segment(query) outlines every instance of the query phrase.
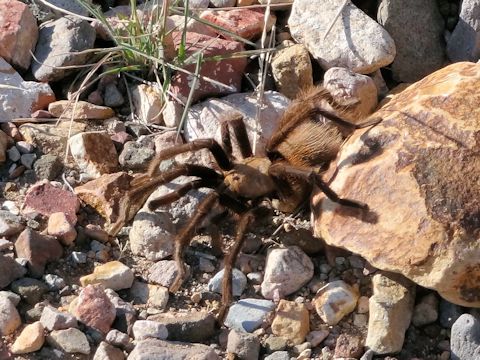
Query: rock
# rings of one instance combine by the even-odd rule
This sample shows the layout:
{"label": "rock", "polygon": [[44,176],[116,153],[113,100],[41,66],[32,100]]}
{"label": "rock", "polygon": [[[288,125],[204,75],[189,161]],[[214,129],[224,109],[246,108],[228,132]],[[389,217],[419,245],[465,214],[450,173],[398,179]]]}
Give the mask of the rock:
{"label": "rock", "polygon": [[124,104],[124,98],[122,94],[116,85],[112,83],[113,84],[109,84],[105,87],[104,96],[104,100],[105,106],[110,107],[118,107]]}
{"label": "rock", "polygon": [[260,346],[260,341],[256,335],[238,331],[234,329],[230,331],[228,336],[227,351],[229,353],[235,354],[236,358],[244,360],[257,359],[259,358]]}
{"label": "rock", "polygon": [[156,339],[146,339],[148,340],[139,341],[128,357],[128,360],[144,360],[156,358],[156,359],[160,358],[166,360],[187,359],[191,358],[197,360],[219,360],[220,358],[211,347],[200,344],[194,344],[170,342]]}
{"label": "rock", "polygon": [[15,306],[17,306],[21,300],[21,297],[18,295],[10,291],[0,291],[0,297],[10,300]]}
{"label": "rock", "polygon": [[359,295],[358,290],[353,288],[342,280],[338,280],[329,283],[320,289],[317,293],[314,302],[316,310],[321,319],[329,325],[335,325],[345,316],[352,312],[355,308]]}
{"label": "rock", "polygon": [[211,0],[210,2],[214,7],[218,8],[229,7],[233,7],[235,6],[237,1],[235,0]]}
{"label": "rock", "polygon": [[90,354],[90,346],[88,342],[87,338],[84,333],[74,327],[69,329],[61,330],[55,330],[51,332],[47,338],[48,344],[65,352],[69,353],[73,353]]}
{"label": "rock", "polygon": [[109,331],[112,324],[116,316],[116,309],[105,293],[102,285],[87,285],[80,293],[77,299],[70,305],[71,311],[70,311],[78,320],[91,327],[105,334]]}
{"label": "rock", "polygon": [[388,33],[376,22],[349,1],[345,5],[328,33],[327,32],[344,2],[343,0],[330,0],[319,3],[306,0],[297,1],[293,3],[291,14],[288,21],[292,37],[299,43],[303,44],[318,62],[324,70],[334,67],[345,67],[357,73],[365,74],[370,73],[391,63],[396,55],[395,43]]}
{"label": "rock", "polygon": [[[150,267],[149,272],[148,280],[156,284],[169,288],[173,283],[175,279],[177,272],[176,264],[174,260],[164,260],[156,262],[153,266]],[[187,266],[187,273],[187,277],[189,274],[189,269]]]}
{"label": "rock", "polygon": [[[287,98],[281,94],[276,92],[266,91],[264,94],[264,101],[259,118],[258,123],[255,119],[258,106],[256,96],[251,93],[242,93],[229,95],[219,99],[209,99],[190,108],[185,125],[185,138],[187,142],[200,138],[207,138],[212,137],[221,144],[221,120],[224,114],[232,112],[239,112],[243,115],[250,143],[253,144],[255,136],[254,130],[258,125],[257,145],[255,155],[260,156],[265,156],[265,147],[266,143],[278,126],[278,122],[289,102]],[[230,136],[232,140],[233,152],[234,156],[239,157],[240,153],[232,130]]]}
{"label": "rock", "polygon": [[44,294],[48,292],[48,288],[46,284],[39,280],[25,277],[14,281],[10,286],[11,290],[20,296],[27,304],[34,305],[39,302],[40,302]]}
{"label": "rock", "polygon": [[121,360],[125,359],[125,357],[123,351],[103,341],[99,344],[99,345],[94,355],[93,360]]}
{"label": "rock", "polygon": [[44,333],[44,329],[41,323],[37,321],[33,323],[26,326],[25,327],[16,339],[11,348],[11,352],[16,355],[29,353],[37,351],[41,349],[44,343],[45,339]]}
{"label": "rock", "polygon": [[[83,6],[79,3],[75,2],[72,2],[68,0],[49,0],[48,3],[53,5],[58,8],[63,9],[78,15],[84,16],[88,16],[89,14],[88,10]],[[57,10],[53,9],[42,3],[38,3],[41,10],[45,12],[52,13],[49,17],[53,16],[58,17],[64,16],[64,13]],[[90,0],[86,0],[86,4],[92,5],[92,2]]]}
{"label": "rock", "polygon": [[[6,134],[9,137],[13,139],[18,142],[22,140],[22,137],[17,127],[14,123],[8,122],[2,122],[4,123],[0,123],[0,128],[2,133]],[[3,65],[6,62],[2,62]]]}
{"label": "rock", "polygon": [[352,110],[342,115],[346,119],[356,123],[363,122],[369,115],[373,113],[377,106],[378,102],[377,89],[375,83],[369,76],[357,74],[350,70],[345,68],[334,67],[326,71],[324,75],[323,86],[334,96],[335,100],[341,103],[354,103]]}
{"label": "rock", "polygon": [[480,27],[476,20],[480,15],[480,8],[478,2],[474,0],[468,0],[461,3],[461,10],[459,16],[459,20],[456,26],[447,42],[447,55],[452,62],[465,61],[469,61],[476,62],[480,57],[479,39]]}
{"label": "rock", "polygon": [[61,330],[71,328],[77,328],[77,322],[76,318],[72,315],[68,313],[62,312],[51,306],[45,306],[40,317],[40,321],[44,328],[50,331],[55,330]]}
{"label": "rock", "polygon": [[33,52],[38,38],[38,28],[36,20],[28,6],[19,1],[14,1],[0,0],[0,12],[3,16],[0,20],[0,26],[3,30],[0,36],[0,56],[10,64],[25,71],[29,68],[31,60],[31,52]]}
{"label": "rock", "polygon": [[276,314],[271,326],[273,334],[279,336],[286,338],[290,342],[295,345],[303,343],[307,334],[310,332],[309,316],[309,312],[304,304],[284,300],[280,300],[276,310]]}
{"label": "rock", "polygon": [[261,326],[271,311],[275,309],[275,305],[272,301],[260,299],[247,299],[249,298],[240,300],[232,305],[231,305],[225,320],[225,324],[228,328],[251,333]]}
{"label": "rock", "polygon": [[307,334],[306,339],[311,345],[314,348],[318,346],[327,338],[329,334],[329,330],[315,330]]}
{"label": "rock", "polygon": [[162,116],[163,96],[161,89],[147,84],[139,84],[132,90],[132,100],[134,104],[136,114],[143,124],[162,124],[163,120]]}
{"label": "rock", "polygon": [[216,319],[212,314],[205,312],[189,312],[187,313],[177,313],[173,315],[168,313],[155,315],[148,318],[149,320],[153,320],[165,326],[168,331],[168,340],[197,343],[206,341],[212,337],[216,331]]}
{"label": "rock", "polygon": [[120,164],[125,168],[131,170],[141,170],[145,171],[147,169],[151,159],[155,156],[155,151],[153,147],[149,147],[142,143],[131,141],[129,141],[124,144],[124,147],[118,159]]}
{"label": "rock", "polygon": [[363,339],[359,336],[348,334],[342,333],[337,339],[335,350],[335,358],[353,358],[357,359],[361,357],[363,353]]}
{"label": "rock", "polygon": [[[16,118],[30,117],[31,112],[45,108],[51,102],[55,100],[55,96],[52,90],[48,84],[42,84],[30,81],[24,81],[22,77],[0,56],[0,83],[5,86],[0,87],[0,109],[2,116],[1,121],[9,121]],[[28,126],[31,124],[23,124]]]}
{"label": "rock", "polygon": [[445,62],[445,50],[442,35],[444,27],[444,20],[440,14],[435,0],[420,2],[413,0],[406,1],[390,0],[382,0],[379,5],[377,18],[379,22],[391,36],[395,42],[396,50],[395,59],[391,65],[392,77],[399,82],[414,82],[442,67]]}
{"label": "rock", "polygon": [[369,298],[366,296],[360,296],[357,302],[357,307],[356,312],[360,314],[365,314],[369,312]]}
{"label": "rock", "polygon": [[451,360],[472,360],[477,359],[480,355],[480,320],[469,314],[462,314],[455,322],[452,327],[451,334]]}
{"label": "rock", "polygon": [[268,353],[273,353],[273,352],[285,350],[287,346],[287,341],[285,338],[278,336],[274,336],[272,335],[265,339],[264,347],[265,349]]}
{"label": "rock", "polygon": [[111,174],[105,174],[98,178],[75,188],[75,192],[82,201],[88,205],[92,206],[95,210],[111,224],[115,223],[118,219],[120,215],[119,212],[120,203],[130,188],[130,181],[134,178],[124,172],[118,172]]}
{"label": "rock", "polygon": [[[222,95],[238,92],[241,88],[241,81],[247,62],[246,58],[242,57],[238,58],[228,58],[218,61],[210,61],[204,62],[199,73],[203,78],[198,80],[192,98],[193,103],[206,97]],[[236,41],[222,39],[194,33],[187,32],[185,43],[187,57],[196,52],[201,51],[204,59],[220,55],[225,56],[232,53],[240,52],[244,50],[243,44]],[[181,100],[186,101],[189,95],[193,80],[193,75],[183,72],[177,72],[173,77],[171,81],[171,89],[173,94]],[[175,33],[174,38],[175,46],[177,50],[181,42],[181,33]],[[190,64],[183,69],[194,73],[196,64]],[[216,83],[203,79],[205,78],[215,79]]]}
{"label": "rock", "polygon": [[412,322],[416,327],[420,327],[425,325],[430,324],[436,321],[438,317],[438,308],[439,302],[437,298],[433,292],[423,297],[420,301],[415,307],[413,313]]}
{"label": "rock", "polygon": [[113,143],[107,133],[99,132],[84,132],[71,137],[68,142],[71,154],[82,171],[94,178],[107,173],[114,173],[118,168],[118,157]]}
{"label": "rock", "polygon": [[95,267],[93,273],[80,278],[80,282],[83,287],[85,287],[90,284],[100,284],[107,288],[114,290],[118,290],[130,288],[132,286],[134,278],[134,272],[127,266],[118,261],[112,261]]}
{"label": "rock", "polygon": [[[247,279],[243,272],[235,268],[232,271],[232,290],[233,296],[241,296],[246,287],[247,283]],[[223,269],[215,275],[208,283],[208,290],[214,292],[222,294],[222,284],[224,276],[224,269]]]}
{"label": "rock", "polygon": [[22,277],[26,272],[25,268],[19,264],[11,257],[0,254],[0,289],[7,287],[11,282],[18,278]]}
{"label": "rock", "polygon": [[123,349],[127,349],[130,348],[131,342],[130,344],[130,339],[128,335],[119,331],[115,329],[111,329],[108,333],[105,338],[105,341],[114,346],[119,347]]}
{"label": "rock", "polygon": [[26,259],[29,271],[30,274],[35,277],[40,277],[43,275],[46,264],[49,262],[60,259],[63,254],[62,246],[59,243],[55,238],[41,234],[27,227],[18,237],[15,243],[15,250],[18,257]]}
{"label": "rock", "polygon": [[61,277],[57,275],[51,274],[47,274],[43,276],[43,279],[48,287],[50,291],[58,291],[62,290],[66,285],[67,287],[65,280]]}
{"label": "rock", "polygon": [[18,150],[15,146],[12,146],[11,148],[7,150],[8,157],[12,162],[16,162],[20,160],[21,158],[20,152]]}
{"label": "rock", "polygon": [[273,75],[277,89],[284,95],[291,99],[295,99],[300,91],[305,88],[309,87],[313,85],[312,66],[309,54],[306,48],[301,44],[296,44],[294,45],[280,48],[274,56],[271,63]]}
{"label": "rock", "polygon": [[100,120],[112,118],[116,114],[112,109],[108,107],[95,105],[84,101],[58,100],[49,104],[48,110],[54,117],[66,119],[81,119]]}
{"label": "rock", "polygon": [[45,154],[35,161],[33,168],[37,179],[41,180],[45,179],[51,181],[58,177],[62,171],[63,165],[59,157],[55,155],[51,154]]}
{"label": "rock", "polygon": [[266,357],[265,358],[264,360],[290,360],[291,358],[288,352],[289,351],[277,351],[273,353]]}
{"label": "rock", "polygon": [[[217,34],[212,27],[206,24],[189,17],[187,21],[186,28],[188,32],[192,32],[209,36],[216,37]],[[185,29],[185,24],[186,18],[182,15],[171,15],[169,18],[173,21],[176,29],[181,32]],[[190,8],[193,8],[192,2],[189,5]],[[208,3],[207,6],[208,8]]]}
{"label": "rock", "polygon": [[32,185],[28,190],[21,210],[23,215],[27,215],[35,213],[48,217],[55,213],[60,212],[64,213],[71,224],[76,224],[77,219],[76,214],[80,207],[79,201],[76,195],[62,188],[58,187],[47,181],[43,181]]}
{"label": "rock", "polygon": [[19,314],[14,304],[8,299],[4,297],[0,297],[0,336],[6,336],[12,334],[21,324],[21,319]]}
{"label": "rock", "polygon": [[148,338],[154,338],[163,340],[167,339],[168,335],[168,331],[165,325],[155,321],[147,320],[138,320],[133,324],[132,333],[135,340],[144,340]]}
{"label": "rock", "polygon": [[439,321],[441,326],[448,329],[452,327],[453,323],[465,312],[460,306],[451,303],[443,299],[440,299],[439,310]]}
{"label": "rock", "polygon": [[[199,270],[202,272],[211,273],[215,271],[215,265],[209,260],[205,258],[201,257],[200,259],[199,257]],[[219,288],[217,289],[220,291],[215,291],[221,293],[221,289]],[[222,272],[221,278],[223,279],[223,274]],[[211,280],[208,282],[212,282],[212,278]],[[245,289],[242,289],[242,293],[243,291]],[[239,285],[237,282],[237,286]],[[216,284],[212,284],[212,286],[214,285]],[[237,281],[238,283],[238,278]],[[217,284],[220,285],[222,284]],[[208,290],[211,291],[213,290]]]}
{"label": "rock", "polygon": [[[480,298],[477,294],[477,285],[471,280],[480,269],[474,259],[480,248],[477,238],[479,202],[472,200],[477,198],[477,180],[480,169],[476,154],[478,147],[475,134],[480,127],[480,118],[475,111],[476,94],[474,90],[480,83],[480,65],[469,63],[456,63],[440,70],[408,88],[396,96],[383,108],[374,114],[384,120],[372,129],[354,134],[342,148],[336,162],[343,165],[329,186],[340,196],[367,203],[371,211],[360,218],[354,217],[351,210],[338,207],[319,194],[314,197],[314,233],[325,240],[327,244],[346,249],[363,257],[376,268],[400,273],[423,286],[438,291],[441,296],[451,302],[466,306],[480,306]],[[334,163],[326,178],[334,171]]]}
{"label": "rock", "polygon": [[50,215],[48,219],[47,231],[49,235],[53,236],[59,239],[62,244],[68,246],[73,244],[77,236],[77,232],[74,227],[68,220],[65,214],[61,212],[57,212]]}
{"label": "rock", "polygon": [[5,162],[7,158],[6,156],[6,152],[10,142],[11,142],[11,140],[4,132],[0,130],[0,163],[1,163]]}
{"label": "rock", "polygon": [[145,283],[135,280],[130,290],[130,294],[133,300],[134,304],[147,304],[150,306],[157,308],[161,310],[165,309],[168,302],[169,297],[169,293],[166,287],[150,284]]}
{"label": "rock", "polygon": [[[201,14],[200,18],[216,25],[244,39],[250,40],[254,40],[260,37],[263,31],[265,20],[263,11],[259,11],[252,9],[242,9],[238,9],[223,11],[205,11]],[[271,13],[266,26],[268,32],[270,31],[277,18]],[[231,38],[231,36],[215,28],[214,29],[218,34],[227,38]]]}
{"label": "rock", "polygon": [[87,124],[75,122],[63,121],[57,125],[53,124],[42,124],[30,123],[24,124],[19,127],[20,132],[27,142],[33,144],[43,153],[64,157],[66,149],[68,136],[71,132],[71,136],[72,136],[85,130]]}
{"label": "rock", "polygon": [[281,298],[298,290],[311,280],[313,276],[313,264],[309,257],[298,247],[292,245],[292,247],[276,249],[269,251],[266,262],[264,279],[261,285],[261,290],[263,297],[270,299],[274,299],[276,291]]}
{"label": "rock", "polygon": [[27,169],[31,169],[33,168],[33,164],[36,159],[36,155],[34,154],[24,154],[22,155],[21,156],[21,164],[25,166]]}
{"label": "rock", "polygon": [[17,216],[8,211],[0,210],[0,237],[9,237],[17,234],[21,232],[25,227],[24,222],[20,216]]}
{"label": "rock", "polygon": [[368,330],[365,346],[379,354],[395,353],[400,351],[404,342],[405,332],[410,324],[414,304],[415,294],[415,286],[406,279],[397,274],[380,273],[373,276],[373,295],[370,299],[370,306]]}
{"label": "rock", "polygon": [[96,35],[95,31],[87,21],[71,16],[64,16],[55,21],[44,24],[40,30],[39,36],[34,55],[38,62],[34,62],[31,67],[33,75],[39,82],[47,82],[60,80],[76,70],[62,68],[68,66],[84,65],[91,54],[83,52],[93,48]]}

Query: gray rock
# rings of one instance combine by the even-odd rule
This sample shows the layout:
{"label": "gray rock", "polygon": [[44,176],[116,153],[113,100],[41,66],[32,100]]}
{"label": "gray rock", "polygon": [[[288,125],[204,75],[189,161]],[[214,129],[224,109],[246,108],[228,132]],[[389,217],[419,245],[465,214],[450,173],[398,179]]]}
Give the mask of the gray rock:
{"label": "gray rock", "polygon": [[71,328],[77,328],[77,321],[75,317],[71,314],[59,311],[55,308],[51,306],[45,306],[43,310],[42,314],[40,318],[40,321],[45,328],[50,331],[55,330],[61,330]]}
{"label": "gray rock", "polygon": [[13,146],[7,150],[8,156],[9,158],[12,162],[16,162],[21,159],[19,158],[21,157],[20,153],[16,147],[14,146]]}
{"label": "gray rock", "polygon": [[[243,272],[235,268],[234,268],[232,272],[232,292],[234,296],[241,296],[246,287],[247,283],[247,279]],[[214,292],[222,294],[222,285],[224,274],[224,269],[223,269],[215,275],[208,283],[208,290]]]}
{"label": "gray rock", "polygon": [[119,157],[119,163],[125,168],[131,170],[146,170],[148,166],[150,161],[155,155],[155,150],[151,147],[145,146],[145,144],[133,141],[129,141],[124,144],[124,147]]}
{"label": "gray rock", "polygon": [[288,352],[286,351],[277,351],[267,356],[264,360],[290,360],[290,356]]}
{"label": "gray rock", "polygon": [[287,341],[285,338],[278,336],[271,335],[265,340],[264,345],[265,348],[268,353],[271,353],[279,351],[284,351],[287,346]]}
{"label": "gray rock", "polygon": [[[175,279],[177,272],[176,264],[174,260],[163,260],[159,261],[150,267],[149,273],[150,273],[148,278],[150,282],[166,287],[170,287],[173,283]],[[188,278],[189,271],[189,267],[187,266],[187,276]]]}
{"label": "gray rock", "polygon": [[118,89],[116,85],[112,83],[110,83],[105,87],[104,98],[104,105],[110,107],[118,107],[124,104],[124,98],[122,94]]}
{"label": "gray rock", "polygon": [[232,7],[236,6],[236,0],[210,0],[210,2],[213,6],[217,8],[228,7]]}
{"label": "gray rock", "polygon": [[0,336],[4,336],[9,335],[15,331],[21,324],[21,319],[19,314],[14,304],[8,299],[4,297],[0,297]]}
{"label": "gray rock", "polygon": [[451,360],[476,360],[480,358],[480,321],[475,317],[469,314],[463,314],[454,323],[451,330],[451,337],[450,341],[451,347]]}
{"label": "gray rock", "polygon": [[129,336],[127,334],[123,333],[118,330],[114,329],[111,329],[107,334],[105,338],[105,341],[114,346],[119,347],[123,349],[129,349],[131,345]]}
{"label": "gray rock", "polygon": [[[79,3],[75,1],[65,0],[49,0],[48,2],[58,8],[83,16],[89,16],[88,10]],[[34,2],[39,4],[41,11],[53,14],[49,16],[58,17],[66,15],[59,10],[53,9],[44,4],[39,2]],[[91,0],[87,0],[86,2],[91,4]]]}
{"label": "gray rock", "polygon": [[21,159],[20,160],[22,165],[23,165],[28,169],[32,169],[33,167],[33,165],[36,159],[36,154],[32,153],[34,154],[25,154],[21,155]]}
{"label": "gray rock", "polygon": [[11,286],[11,290],[21,296],[24,301],[31,305],[34,305],[39,302],[42,298],[44,294],[48,292],[48,286],[43,282],[39,280],[26,277],[12,282]]}
{"label": "gray rock", "polygon": [[[20,216],[15,215],[8,211],[4,210],[0,210],[0,237],[9,237],[17,234],[21,232],[25,227],[24,222]],[[1,288],[1,282],[0,285]]]}
{"label": "gray rock", "polygon": [[73,353],[90,354],[90,346],[87,339],[86,335],[81,331],[75,328],[71,328],[64,330],[55,330],[51,332],[47,339],[48,344],[65,352],[69,353]]}
{"label": "gray rock", "polygon": [[220,358],[211,347],[200,344],[195,344],[172,342],[153,339],[146,339],[148,340],[139,341],[128,357],[128,360],[151,360],[155,359],[170,360],[185,360],[189,359],[202,360],[220,360]]}
{"label": "gray rock", "polygon": [[93,360],[121,360],[125,359],[125,357],[123,351],[107,343],[102,341],[98,347],[94,355]]}
{"label": "gray rock", "polygon": [[423,297],[417,305],[415,306],[412,318],[412,322],[415,326],[420,327],[425,325],[430,324],[436,321],[438,317],[438,299],[434,293],[432,293]]}
{"label": "gray rock", "polygon": [[395,43],[389,34],[376,22],[349,1],[345,6],[327,34],[327,30],[344,2],[343,0],[327,0],[320,2],[305,0],[298,0],[293,3],[291,15],[288,21],[292,36],[298,43],[302,43],[325,70],[335,66],[348,68],[355,72],[365,74],[373,72],[378,69],[391,63],[395,56]]}
{"label": "gray rock", "polygon": [[26,154],[31,153],[34,151],[34,147],[31,143],[24,141],[18,141],[16,144],[17,149],[18,149],[21,154]]}
{"label": "gray rock", "polygon": [[72,69],[62,69],[66,66],[84,65],[89,58],[89,54],[81,53],[82,51],[92,49],[96,36],[96,32],[87,21],[78,19],[71,16],[65,16],[57,20],[44,24],[40,31],[35,53],[35,58],[39,61],[33,63],[31,67],[33,75],[37,80],[42,82],[57,81],[72,73]]}
{"label": "gray rock", "polygon": [[154,338],[163,340],[167,339],[168,335],[168,331],[165,325],[155,321],[149,320],[137,320],[133,325],[132,329],[133,337],[137,340],[143,340],[149,338]]}
{"label": "gray rock", "polygon": [[453,324],[464,312],[463,308],[460,306],[449,302],[441,298],[439,306],[439,320],[442,327],[447,328],[451,328]]}
{"label": "gray rock", "polygon": [[480,2],[477,0],[463,0],[461,3],[461,10],[459,16],[459,20],[456,26],[447,42],[447,55],[452,62],[467,61],[476,62],[480,57],[480,24],[478,20],[480,16]]}
{"label": "gray rock", "polygon": [[53,274],[45,274],[43,278],[50,291],[58,291],[65,287],[66,283],[64,279],[57,275]]}
{"label": "gray rock", "polygon": [[393,38],[395,42],[397,53],[391,67],[393,78],[400,82],[414,82],[442,67],[445,62],[445,50],[442,35],[444,27],[444,21],[439,11],[435,0],[418,1],[414,0],[382,0],[378,9],[378,20]]}
{"label": "gray rock", "polygon": [[206,341],[214,335],[216,330],[216,322],[215,318],[212,314],[204,312],[190,312],[184,314],[180,313],[173,315],[167,313],[156,315],[148,318],[164,325],[168,331],[168,340],[177,341],[198,343]]}
{"label": "gray rock", "polygon": [[71,253],[71,258],[75,263],[79,264],[83,264],[87,262],[87,254],[80,252],[75,251]]}
{"label": "gray rock", "polygon": [[242,299],[230,307],[228,314],[225,320],[225,324],[228,328],[251,333],[262,325],[268,314],[275,309],[275,305],[272,301],[260,299]]}
{"label": "gray rock", "polygon": [[33,167],[36,176],[38,180],[46,179],[53,180],[59,176],[63,168],[63,164],[58,156],[51,154],[45,154],[35,161]]}
{"label": "gray rock", "polygon": [[21,297],[17,294],[14,293],[10,291],[0,291],[0,297],[5,298],[9,300],[16,306],[18,305],[21,300]]}
{"label": "gray rock", "polygon": [[[190,0],[189,3],[190,8],[208,8],[210,1],[211,0]],[[182,3],[182,1],[179,2]]]}
{"label": "gray rock", "polygon": [[268,299],[274,299],[276,292],[279,297],[283,297],[293,293],[298,290],[311,280],[313,276],[313,264],[310,258],[297,246],[293,246],[286,248],[274,249],[270,251],[267,256],[264,279],[261,286],[261,291],[263,296]]}
{"label": "gray rock", "polygon": [[229,332],[227,346],[227,352],[235,354],[239,359],[243,360],[258,359],[259,355],[260,347],[260,341],[256,335],[237,331],[234,329]]}

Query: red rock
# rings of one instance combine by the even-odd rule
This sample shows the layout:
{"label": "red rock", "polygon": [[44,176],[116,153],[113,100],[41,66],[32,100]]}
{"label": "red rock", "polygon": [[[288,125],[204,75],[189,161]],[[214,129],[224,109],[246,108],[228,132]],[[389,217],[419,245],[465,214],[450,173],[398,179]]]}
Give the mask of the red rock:
{"label": "red rock", "polygon": [[37,110],[31,114],[31,117],[36,119],[39,118],[43,118],[43,119],[47,118],[51,118],[53,117],[51,113],[45,110]]}
{"label": "red rock", "polygon": [[338,338],[336,343],[335,352],[335,358],[352,358],[359,359],[363,354],[364,340],[359,336],[351,334],[347,334],[343,333]]}
{"label": "red rock", "polygon": [[59,259],[63,253],[63,249],[59,242],[54,237],[43,235],[27,227],[18,237],[15,243],[15,250],[18,257],[27,259],[29,271],[33,277],[39,277],[43,275],[46,264],[51,261]]}
{"label": "red rock", "polygon": [[109,331],[116,316],[116,309],[105,293],[103,286],[99,285],[87,285],[81,292],[79,296],[71,305],[70,310],[77,319],[87,325],[105,334]]}
{"label": "red rock", "polygon": [[131,135],[124,131],[121,131],[114,134],[110,137],[112,141],[116,144],[122,145],[123,146],[127,141],[131,141],[133,139]]}
{"label": "red rock", "polygon": [[10,122],[6,122],[8,123],[2,123],[0,124],[0,128],[3,132],[16,141],[20,141],[24,139],[23,138],[20,132],[14,123]]}
{"label": "red rock", "polygon": [[72,245],[76,238],[77,232],[72,224],[68,220],[65,214],[61,212],[56,212],[58,213],[54,213],[49,217],[48,222],[47,230],[48,234],[57,238],[65,245]]}
{"label": "red rock", "polygon": [[[227,85],[229,88],[217,85],[202,79],[198,79],[196,90],[193,96],[193,102],[209,96],[222,95],[239,91],[241,86],[241,81],[247,62],[247,58],[239,58],[235,59],[226,59],[219,61],[205,61],[202,66],[200,71],[200,75]],[[225,55],[245,50],[243,45],[239,42],[211,37],[194,33],[187,32],[186,42],[187,56],[195,52],[202,51],[204,59],[215,56]],[[172,79],[172,92],[185,101],[189,94],[193,80],[192,76],[183,72],[177,72]],[[177,50],[181,39],[181,33],[175,33],[174,38],[175,46]],[[193,73],[195,72],[196,63],[185,67],[185,69]]]}
{"label": "red rock", "polygon": [[[245,39],[250,40],[255,39],[260,37],[262,33],[264,25],[264,15],[262,11],[247,9],[233,9],[235,10],[221,11],[206,11],[202,13],[201,18],[217,25]],[[276,20],[275,16],[271,14],[267,26],[267,31],[269,31]],[[230,39],[231,37],[220,31],[216,30],[218,34]]]}
{"label": "red rock", "polygon": [[26,195],[24,203],[21,211],[23,214],[38,213],[47,217],[54,213],[59,212],[64,213],[71,224],[75,224],[77,220],[76,213],[79,209],[80,204],[75,194],[61,188],[53,186],[49,181],[37,183],[30,187]]}
{"label": "red rock", "polygon": [[37,22],[31,11],[27,5],[17,0],[0,0],[0,27],[0,56],[12,65],[24,70],[29,68],[31,61],[31,52],[33,52],[38,38],[38,29]]}

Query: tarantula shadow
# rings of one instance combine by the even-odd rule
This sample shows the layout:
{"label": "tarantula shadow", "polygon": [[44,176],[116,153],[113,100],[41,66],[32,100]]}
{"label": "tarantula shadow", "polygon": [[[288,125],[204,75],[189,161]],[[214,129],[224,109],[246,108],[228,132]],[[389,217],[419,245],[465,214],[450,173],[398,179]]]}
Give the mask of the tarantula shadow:
{"label": "tarantula shadow", "polygon": [[[356,129],[376,125],[381,120],[375,119],[358,124],[354,124],[336,115],[348,111],[352,105],[342,105],[336,102],[332,95],[322,87],[313,87],[299,96],[286,110],[280,121],[279,126],[267,143],[265,157],[254,156],[251,147],[242,115],[238,113],[227,113],[221,124],[221,145],[213,139],[199,139],[163,150],[152,160],[147,173],[133,180],[129,199],[144,199],[158,186],[169,182],[180,176],[192,176],[197,178],[181,186],[173,192],[149,202],[148,206],[152,210],[177,200],[193,189],[210,188],[214,190],[201,201],[192,217],[176,236],[174,258],[177,268],[177,275],[169,290],[174,293],[180,288],[185,278],[186,271],[183,259],[184,250],[191,240],[200,224],[215,205],[219,204],[238,215],[238,222],[234,244],[224,262],[224,276],[222,286],[222,305],[218,318],[222,320],[232,299],[232,268],[242,246],[248,226],[254,221],[258,206],[264,199],[271,199],[273,205],[280,211],[291,212],[304,202],[310,198],[313,186],[318,187],[330,200],[341,205],[362,211],[368,210],[368,206],[358,201],[339,197],[322,178],[321,173],[336,156],[343,142]],[[196,151],[207,148],[213,156],[218,167],[214,168],[193,164],[183,164],[163,173],[159,172],[159,166],[162,161],[189,151]],[[232,154],[232,142],[229,134],[232,133],[239,147],[241,158],[236,160]]]}

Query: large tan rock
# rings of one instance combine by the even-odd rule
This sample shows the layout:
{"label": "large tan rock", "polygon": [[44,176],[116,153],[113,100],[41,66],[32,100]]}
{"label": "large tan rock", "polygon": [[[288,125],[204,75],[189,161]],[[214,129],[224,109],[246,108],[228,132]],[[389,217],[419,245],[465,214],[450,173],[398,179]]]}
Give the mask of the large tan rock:
{"label": "large tan rock", "polygon": [[480,241],[480,155],[480,110],[479,106],[480,65],[472,63],[456,63],[434,73],[405,89],[373,115],[383,117],[383,122],[375,127],[355,133],[345,145],[338,158],[324,178],[330,179],[336,170],[331,186],[341,196],[365,202],[371,207],[368,213],[337,206],[321,194],[316,195],[313,200],[315,233],[329,244],[347,249],[364,257],[373,265],[381,269],[401,273],[422,286],[437,290],[447,300],[465,306],[480,307]]}

